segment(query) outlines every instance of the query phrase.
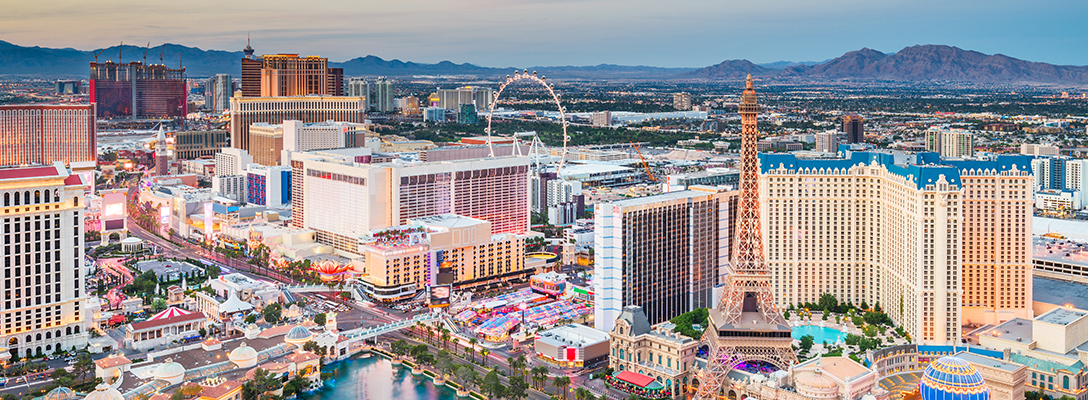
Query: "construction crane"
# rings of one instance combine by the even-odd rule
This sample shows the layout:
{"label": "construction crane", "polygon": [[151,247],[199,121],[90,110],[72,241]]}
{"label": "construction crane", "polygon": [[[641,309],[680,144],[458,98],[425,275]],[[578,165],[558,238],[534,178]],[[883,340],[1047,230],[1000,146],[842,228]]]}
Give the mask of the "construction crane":
{"label": "construction crane", "polygon": [[149,51],[150,42],[148,42],[148,43],[145,47],[145,51],[143,55],[143,64],[146,65],[147,65],[147,60],[146,62],[147,57],[148,49]]}
{"label": "construction crane", "polygon": [[638,146],[632,142],[628,142],[633,146],[637,153],[639,157],[647,175],[648,179],[655,182],[658,180],[651,171],[645,159],[641,153]]}
{"label": "construction crane", "polygon": [[95,52],[93,56],[96,64],[97,64],[98,56],[106,50],[104,48],[100,50],[96,52]]}

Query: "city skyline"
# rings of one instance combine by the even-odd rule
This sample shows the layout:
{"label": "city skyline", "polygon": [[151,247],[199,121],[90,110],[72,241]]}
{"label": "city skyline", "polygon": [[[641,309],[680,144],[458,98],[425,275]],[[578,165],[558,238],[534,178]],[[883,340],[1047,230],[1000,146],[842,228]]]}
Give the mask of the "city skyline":
{"label": "city skyline", "polygon": [[[366,4],[326,2],[324,7],[298,9],[289,2],[239,2],[228,5],[208,2],[148,6],[126,1],[89,5],[12,4],[0,19],[0,39],[21,45],[88,49],[106,47],[121,41],[133,43],[181,43],[202,48],[234,51],[245,46],[247,33],[259,52],[317,54],[339,61],[367,55],[430,63],[446,60],[494,67],[611,64],[668,67],[701,67],[729,59],[749,59],[759,63],[782,61],[822,61],[865,46],[889,53],[915,44],[943,44],[1041,62],[1070,65],[1088,65],[1088,57],[1074,52],[1054,52],[1047,49],[1083,47],[1088,40],[1074,28],[1086,13],[1070,0],[1044,10],[1014,1],[983,2],[884,4],[847,0],[820,5],[789,1],[755,4],[691,1],[663,9],[650,4],[596,0],[575,3],[564,1],[531,1],[512,3],[459,1],[436,4],[410,3]],[[112,21],[108,29],[83,30],[79,21],[100,16]],[[1045,24],[1046,30],[1006,29],[1010,26],[1027,26]],[[1046,12],[1050,9],[1072,10],[1057,14]],[[170,19],[154,19],[154,15],[170,15]],[[207,27],[196,32],[190,28],[196,25]],[[746,36],[745,42],[726,39]]]}

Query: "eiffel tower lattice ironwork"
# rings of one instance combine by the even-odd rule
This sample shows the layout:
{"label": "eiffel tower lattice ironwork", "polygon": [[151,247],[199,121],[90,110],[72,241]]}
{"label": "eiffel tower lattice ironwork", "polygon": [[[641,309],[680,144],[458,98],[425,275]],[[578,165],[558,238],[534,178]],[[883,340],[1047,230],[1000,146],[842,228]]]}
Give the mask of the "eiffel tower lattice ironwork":
{"label": "eiffel tower lattice ironwork", "polygon": [[763,361],[784,370],[797,361],[792,349],[791,328],[776,308],[770,286],[770,275],[765,261],[761,233],[758,174],[757,125],[758,105],[752,79],[749,72],[739,108],[742,124],[740,194],[729,273],[722,298],[716,309],[710,310],[709,325],[701,339],[709,348],[707,365],[698,378],[699,384],[695,399],[716,399],[728,385],[728,374],[736,364],[748,361]]}

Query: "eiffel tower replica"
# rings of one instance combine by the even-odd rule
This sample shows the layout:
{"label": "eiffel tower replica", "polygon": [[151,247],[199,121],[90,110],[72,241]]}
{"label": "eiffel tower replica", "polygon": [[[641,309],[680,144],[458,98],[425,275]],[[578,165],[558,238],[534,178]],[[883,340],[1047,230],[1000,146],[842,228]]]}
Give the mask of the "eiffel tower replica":
{"label": "eiffel tower replica", "polygon": [[736,364],[748,361],[762,361],[784,370],[797,361],[792,348],[791,328],[776,308],[770,286],[770,278],[763,251],[760,219],[757,142],[757,115],[760,111],[753,85],[752,77],[749,72],[739,108],[742,124],[740,195],[733,247],[731,253],[731,267],[720,304],[709,312],[709,324],[701,339],[709,348],[706,368],[702,372],[695,399],[717,399],[721,391],[728,386],[728,374]]}

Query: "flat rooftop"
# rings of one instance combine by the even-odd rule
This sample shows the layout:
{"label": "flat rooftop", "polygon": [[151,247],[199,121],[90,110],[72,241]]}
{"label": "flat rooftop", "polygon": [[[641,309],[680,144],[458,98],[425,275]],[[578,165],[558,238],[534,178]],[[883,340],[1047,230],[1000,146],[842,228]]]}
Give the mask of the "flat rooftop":
{"label": "flat rooftop", "polygon": [[612,204],[623,207],[630,207],[656,203],[658,202],[681,199],[705,196],[709,195],[709,192],[686,190],[672,192],[640,197],[614,201]]}
{"label": "flat rooftop", "polygon": [[[1038,236],[1034,236],[1032,246],[1032,258],[1069,264],[1081,265],[1088,267],[1088,243],[1078,243],[1079,240],[1075,241],[1067,239],[1055,239]],[[1083,229],[1088,232],[1088,224],[1084,224]]]}
{"label": "flat rooftop", "polygon": [[1052,324],[1066,326],[1084,317],[1087,313],[1071,309],[1063,308],[1056,308],[1035,319],[1038,321]]}
{"label": "flat rooftop", "polygon": [[979,333],[979,336],[988,336],[1013,341],[1020,341],[1026,343],[1030,343],[1033,339],[1033,321],[1029,319],[1015,318],[990,329]]}
{"label": "flat rooftop", "polygon": [[988,357],[964,351],[955,354],[956,357],[975,364],[988,366],[1011,372],[1018,370],[1021,366],[1017,364],[1013,364],[1000,359]]}
{"label": "flat rooftop", "polygon": [[1071,282],[1045,278],[1037,276],[1033,278],[1033,290],[1032,288],[1033,301],[1063,306],[1070,305],[1074,308],[1081,309],[1088,309],[1088,285]]}
{"label": "flat rooftop", "polygon": [[539,333],[540,340],[550,344],[585,346],[608,341],[610,336],[606,333],[580,324],[568,324]]}

